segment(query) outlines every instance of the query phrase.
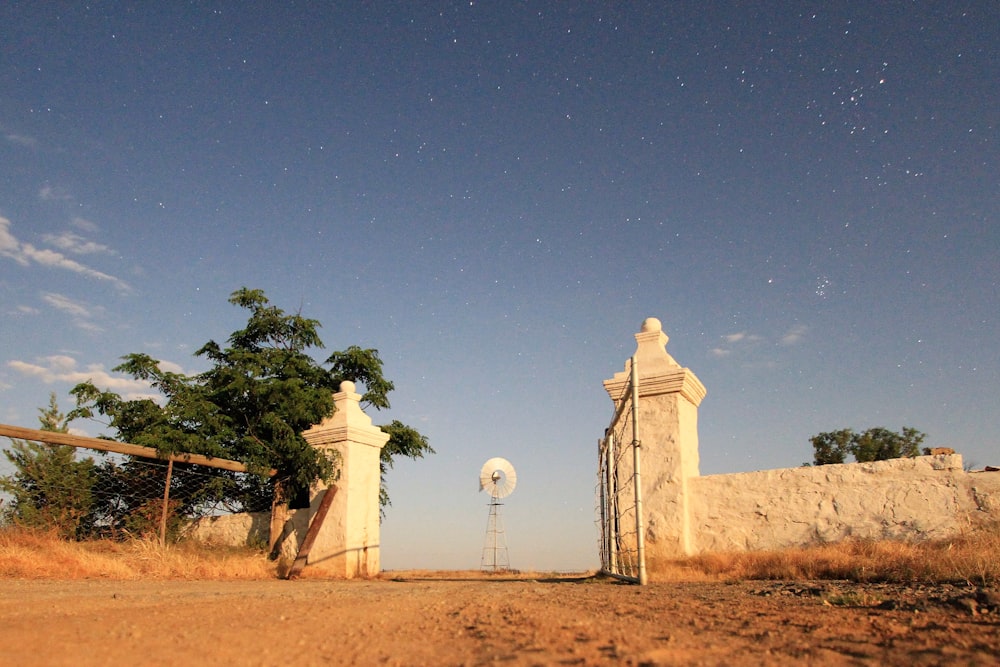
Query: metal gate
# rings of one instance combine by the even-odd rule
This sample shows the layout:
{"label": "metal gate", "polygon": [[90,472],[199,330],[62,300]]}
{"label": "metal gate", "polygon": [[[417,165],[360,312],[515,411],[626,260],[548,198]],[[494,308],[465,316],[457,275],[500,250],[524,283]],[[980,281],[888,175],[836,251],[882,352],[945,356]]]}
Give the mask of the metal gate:
{"label": "metal gate", "polygon": [[647,583],[644,553],[644,529],[640,472],[640,443],[638,437],[638,376],[636,360],[634,355],[630,360],[630,378],[615,401],[616,407],[615,413],[598,446],[599,462],[598,500],[601,530],[601,571],[605,574],[642,585]]}

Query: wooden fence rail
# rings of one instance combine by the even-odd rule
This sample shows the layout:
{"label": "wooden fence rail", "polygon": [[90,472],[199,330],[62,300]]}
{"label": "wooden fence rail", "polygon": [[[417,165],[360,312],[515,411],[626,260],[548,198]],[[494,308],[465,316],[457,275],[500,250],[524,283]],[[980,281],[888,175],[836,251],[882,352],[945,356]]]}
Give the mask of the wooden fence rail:
{"label": "wooden fence rail", "polygon": [[[163,456],[154,448],[98,438],[0,424],[0,436],[59,445],[64,445],[169,461],[195,464],[238,472],[250,472],[246,465],[237,461],[188,453],[179,453]],[[276,470],[272,469],[267,474],[272,477],[276,474]]]}

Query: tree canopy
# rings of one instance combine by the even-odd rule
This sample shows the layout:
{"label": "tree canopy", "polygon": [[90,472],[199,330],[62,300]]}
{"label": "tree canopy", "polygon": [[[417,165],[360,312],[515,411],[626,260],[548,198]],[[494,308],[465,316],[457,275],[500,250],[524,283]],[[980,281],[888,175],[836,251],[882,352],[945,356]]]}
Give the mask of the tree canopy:
{"label": "tree canopy", "polygon": [[[55,529],[62,537],[80,537],[90,522],[93,503],[90,491],[99,472],[92,458],[76,459],[74,447],[12,439],[11,449],[4,451],[4,455],[17,469],[13,475],[0,477],[0,489],[11,494],[13,500],[3,511],[3,521],[27,527]],[[39,409],[39,420],[42,430],[61,433],[68,433],[67,418],[60,412],[54,392],[47,407]]]}
{"label": "tree canopy", "polygon": [[[127,354],[114,370],[150,383],[162,396],[162,402],[147,398],[127,400],[112,392],[102,390],[89,381],[79,384],[71,391],[78,403],[69,418],[104,418],[119,440],[156,448],[161,454],[187,452],[238,460],[259,473],[275,468],[284,499],[295,498],[317,480],[334,481],[338,470],[336,458],[308,445],[302,433],[334,412],[333,394],[345,379],[364,387],[362,402],[379,410],[391,407],[387,396],[395,386],[383,376],[382,363],[377,350],[353,346],[330,355],[322,365],[309,352],[325,347],[319,335],[320,322],[274,307],[261,290],[242,288],[230,295],[229,302],[250,312],[245,327],[232,333],[224,346],[211,339],[195,352],[212,364],[206,372],[191,376],[164,370],[159,361],[143,353]],[[425,438],[413,429],[395,421],[382,428],[391,438],[382,452],[382,479],[394,456],[421,457],[433,451]],[[250,497],[269,493],[267,477],[246,477],[242,491]],[[389,499],[383,485],[381,501],[387,506]]]}
{"label": "tree canopy", "polygon": [[810,438],[814,451],[814,465],[837,464],[845,462],[848,455],[852,455],[857,462],[867,462],[920,455],[920,445],[927,435],[911,427],[904,427],[901,434],[882,427],[873,427],[859,434],[850,429],[821,433]]}

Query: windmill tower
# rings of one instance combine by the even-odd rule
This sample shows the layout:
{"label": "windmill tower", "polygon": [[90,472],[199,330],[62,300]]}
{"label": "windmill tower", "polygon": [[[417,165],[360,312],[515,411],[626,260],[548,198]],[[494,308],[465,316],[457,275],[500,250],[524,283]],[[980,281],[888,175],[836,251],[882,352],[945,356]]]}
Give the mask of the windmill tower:
{"label": "windmill tower", "polygon": [[516,486],[516,473],[510,462],[503,458],[496,457],[488,460],[482,467],[479,478],[480,490],[490,494],[488,523],[481,561],[481,569],[495,572],[510,570],[506,539],[500,509],[503,505],[499,501],[510,494]]}

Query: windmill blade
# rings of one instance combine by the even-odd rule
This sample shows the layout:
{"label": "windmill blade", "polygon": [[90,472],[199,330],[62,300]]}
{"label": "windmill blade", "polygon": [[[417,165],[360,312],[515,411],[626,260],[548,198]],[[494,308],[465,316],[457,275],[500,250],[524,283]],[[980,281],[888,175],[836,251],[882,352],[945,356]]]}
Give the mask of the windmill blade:
{"label": "windmill blade", "polygon": [[482,467],[479,478],[480,489],[490,492],[491,496],[497,498],[504,498],[513,491],[516,485],[516,473],[511,463],[502,457],[495,457],[488,460]]}

